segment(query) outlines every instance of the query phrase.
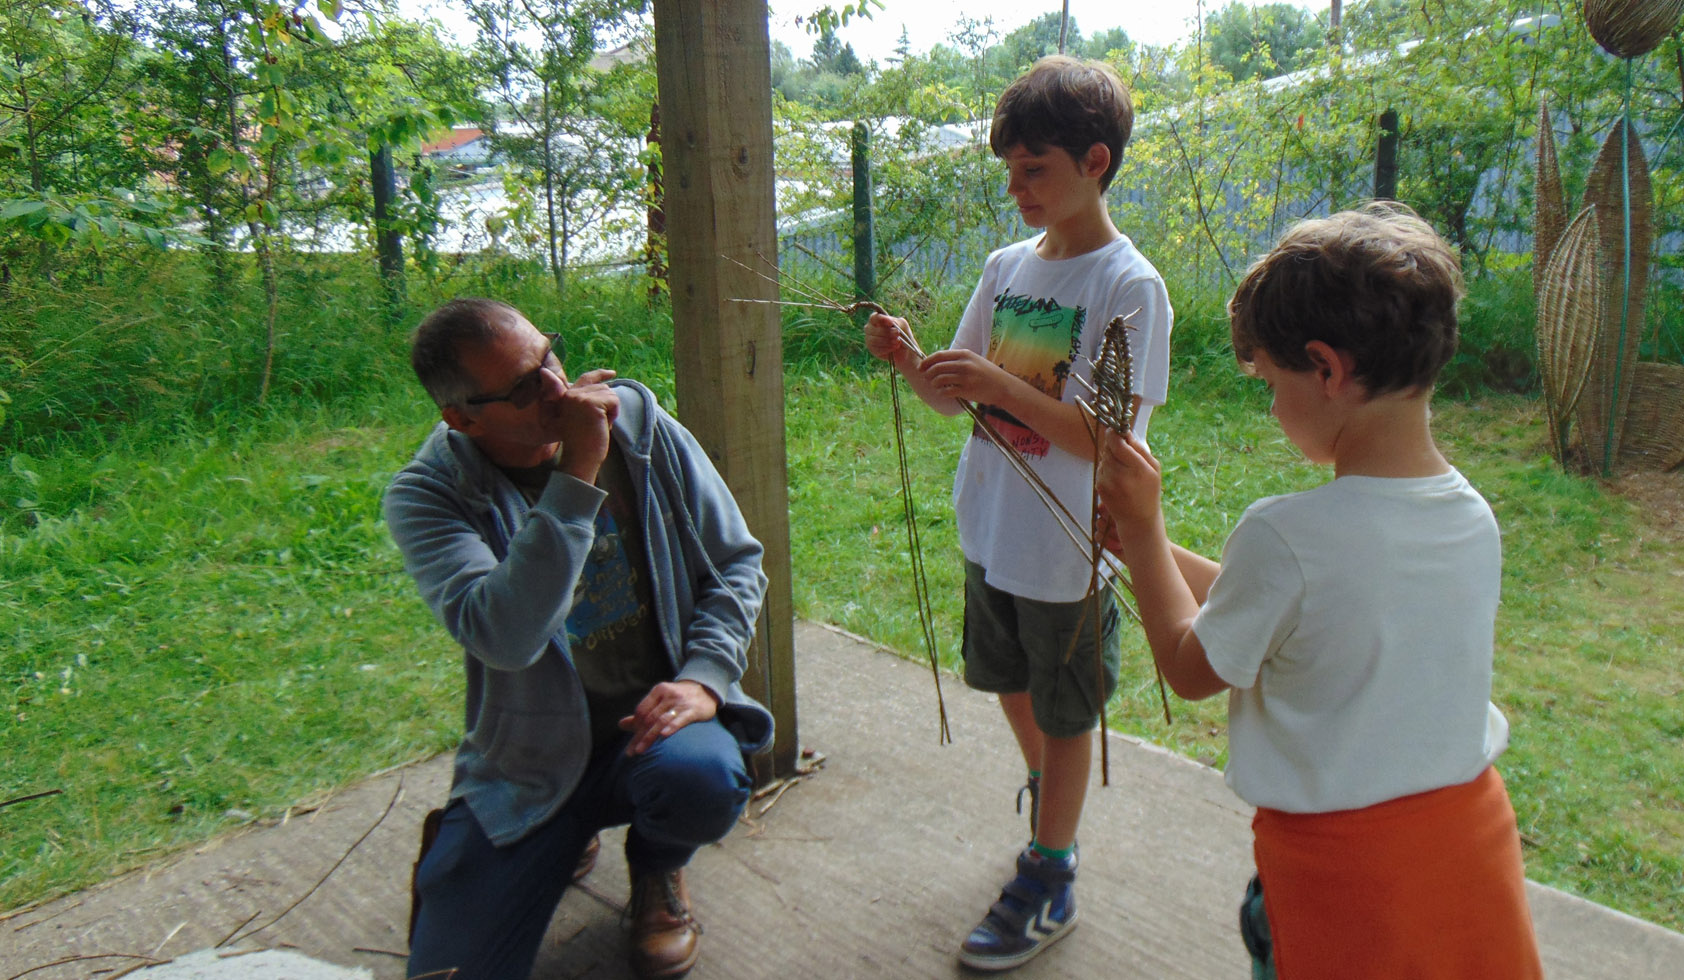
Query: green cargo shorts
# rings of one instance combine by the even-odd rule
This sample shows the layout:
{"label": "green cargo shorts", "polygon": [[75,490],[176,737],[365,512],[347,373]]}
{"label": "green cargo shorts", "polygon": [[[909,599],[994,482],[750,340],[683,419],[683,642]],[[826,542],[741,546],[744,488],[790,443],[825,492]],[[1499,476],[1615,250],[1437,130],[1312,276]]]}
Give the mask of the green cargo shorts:
{"label": "green cargo shorts", "polygon": [[1097,724],[1102,707],[1117,687],[1120,655],[1119,614],[1114,597],[1106,587],[1101,589],[1098,620],[1102,627],[1103,691],[1100,668],[1095,662],[1095,619],[1090,598],[1067,602],[1047,602],[1019,597],[986,584],[982,566],[966,560],[965,608],[962,648],[965,681],[971,688],[997,694],[1029,693],[1037,726],[1049,737],[1068,738],[1085,734]]}

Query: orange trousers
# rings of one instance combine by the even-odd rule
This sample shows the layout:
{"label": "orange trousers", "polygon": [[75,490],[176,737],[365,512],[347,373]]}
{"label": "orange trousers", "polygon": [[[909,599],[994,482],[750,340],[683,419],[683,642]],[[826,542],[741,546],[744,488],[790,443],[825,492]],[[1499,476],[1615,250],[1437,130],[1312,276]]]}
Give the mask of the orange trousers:
{"label": "orange trousers", "polygon": [[1472,781],[1348,811],[1299,815],[1260,807],[1254,818],[1254,850],[1279,980],[1540,980],[1542,971],[1525,891],[1524,869],[1515,815],[1500,776],[1490,767]]}

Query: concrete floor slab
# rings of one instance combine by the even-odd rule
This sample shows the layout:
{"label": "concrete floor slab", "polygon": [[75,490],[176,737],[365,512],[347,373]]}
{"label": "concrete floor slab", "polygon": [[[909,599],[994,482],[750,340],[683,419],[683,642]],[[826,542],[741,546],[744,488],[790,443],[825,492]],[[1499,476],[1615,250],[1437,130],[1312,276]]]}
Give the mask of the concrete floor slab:
{"label": "concrete floor slab", "polygon": [[[922,978],[970,975],[953,960],[958,942],[995,896],[1028,832],[1012,801],[1023,768],[994,701],[949,678],[944,685],[954,745],[938,745],[936,702],[928,670],[837,631],[802,623],[796,633],[801,741],[826,757],[820,770],[755,803],[728,839],[697,854],[689,880],[697,914],[706,930],[695,978]],[[126,970],[222,946],[222,952],[275,949],[384,980],[403,977],[409,874],[421,817],[445,797],[450,763],[443,757],[364,781],[285,823],[226,836],[162,866],[0,920],[0,977],[113,977]],[[1110,787],[1092,787],[1082,831],[1081,926],[1015,977],[1240,980],[1250,975],[1235,925],[1237,899],[1251,871],[1249,810],[1226,789],[1219,773],[1148,744],[1113,736]],[[1684,975],[1684,936],[1535,884],[1530,891],[1548,975],[1557,980],[1677,980]],[[542,978],[627,978],[621,910],[628,892],[619,831],[610,831],[597,869],[564,899],[546,937],[534,976]],[[219,956],[216,966],[251,967],[244,977],[280,980],[294,975],[249,956]]]}

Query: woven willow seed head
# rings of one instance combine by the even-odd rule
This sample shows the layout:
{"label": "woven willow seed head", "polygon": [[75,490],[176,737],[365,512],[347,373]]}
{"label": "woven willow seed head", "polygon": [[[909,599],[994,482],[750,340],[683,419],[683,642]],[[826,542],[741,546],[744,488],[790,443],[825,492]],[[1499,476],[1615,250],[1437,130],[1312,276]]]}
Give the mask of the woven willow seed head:
{"label": "woven willow seed head", "polygon": [[[1591,466],[1601,471],[1618,456],[1642,332],[1653,233],[1650,176],[1639,135],[1628,122],[1614,125],[1600,152],[1587,181],[1584,203],[1597,206],[1603,288],[1603,321],[1585,394],[1578,404],[1578,420]],[[1625,223],[1627,185],[1630,190],[1629,278],[1625,258],[1628,246]]]}
{"label": "woven willow seed head", "polygon": [[1566,225],[1566,204],[1560,176],[1555,137],[1547,102],[1541,101],[1537,129],[1537,164],[1535,176],[1534,269],[1535,296],[1542,288],[1544,271]]}
{"label": "woven willow seed head", "polygon": [[1565,450],[1563,431],[1584,390],[1602,323],[1602,279],[1599,257],[1599,216],[1594,206],[1584,208],[1571,222],[1545,267],[1539,286],[1536,336],[1540,374],[1547,412],[1558,454]]}
{"label": "woven willow seed head", "polygon": [[1108,323],[1102,338],[1098,358],[1094,364],[1092,380],[1095,391],[1094,411],[1099,420],[1108,428],[1117,432],[1125,432],[1132,428],[1134,412],[1132,367],[1132,354],[1127,335],[1128,327],[1123,316],[1116,316]]}
{"label": "woven willow seed head", "polygon": [[1584,0],[1584,16],[1587,28],[1602,47],[1614,55],[1625,58],[1639,57],[1651,51],[1669,36],[1684,13],[1684,0]]}

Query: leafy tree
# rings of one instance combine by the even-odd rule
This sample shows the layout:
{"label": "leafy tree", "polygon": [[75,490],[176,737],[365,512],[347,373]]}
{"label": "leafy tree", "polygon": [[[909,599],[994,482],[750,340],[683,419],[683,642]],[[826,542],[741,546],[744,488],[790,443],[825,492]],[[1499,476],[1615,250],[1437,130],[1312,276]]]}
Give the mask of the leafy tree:
{"label": "leafy tree", "polygon": [[28,189],[39,195],[55,187],[67,190],[112,179],[113,163],[126,181],[135,176],[132,156],[118,152],[110,130],[82,110],[99,108],[95,103],[126,83],[135,53],[132,19],[110,8],[86,8],[66,0],[9,0],[0,10],[0,107],[9,115],[0,125],[5,150],[22,158]]}
{"label": "leafy tree", "polygon": [[1081,49],[1084,56],[1093,59],[1105,59],[1115,51],[1126,55],[1134,50],[1135,46],[1124,29],[1117,26],[1091,35],[1083,43]]}
{"label": "leafy tree", "polygon": [[542,214],[544,251],[558,290],[565,284],[568,245],[575,232],[569,211],[575,195],[590,184],[599,162],[591,151],[595,138],[576,113],[590,84],[587,68],[600,40],[625,36],[631,29],[630,16],[642,7],[640,0],[549,0],[548,4],[519,0],[470,0],[469,13],[480,30],[479,49],[483,69],[495,82],[499,111],[507,117],[495,119],[495,144],[522,167],[509,174],[509,188],[517,198],[526,199],[530,188],[542,201],[513,211],[517,224],[532,209]]}
{"label": "leafy tree", "polygon": [[1389,50],[1412,38],[1417,26],[1412,20],[1410,0],[1362,0],[1343,9],[1339,29],[1340,39],[1357,51]]}
{"label": "leafy tree", "polygon": [[232,288],[233,271],[229,256],[240,214],[247,202],[244,181],[228,179],[234,156],[229,147],[242,147],[247,129],[241,100],[247,97],[252,84],[240,65],[242,41],[237,29],[237,12],[218,0],[194,0],[190,3],[161,3],[152,13],[149,37],[153,53],[146,63],[147,98],[153,107],[155,130],[150,142],[158,154],[157,167],[185,197],[200,226],[201,241],[210,258],[214,283],[224,294]]}
{"label": "leafy tree", "polygon": [[970,118],[991,118],[995,99],[1010,79],[1000,77],[1002,73],[991,69],[991,62],[997,63],[1003,59],[989,57],[1001,38],[990,16],[979,21],[968,17],[961,17],[950,36],[957,49],[957,56],[949,62],[961,67],[962,76],[955,79],[955,87],[965,91]]}
{"label": "leafy tree", "polygon": [[1307,11],[1288,3],[1273,3],[1256,7],[1234,0],[1204,20],[1204,29],[1212,60],[1237,81],[1253,77],[1270,78],[1296,70],[1300,62],[1300,52],[1321,44],[1321,27]]}
{"label": "leafy tree", "polygon": [[[1044,55],[1059,53],[1061,28],[1063,21],[1061,12],[1055,11],[1041,15],[1006,35],[996,49],[995,56],[1000,60],[1003,71],[1015,77]],[[1065,35],[1065,50],[1070,53],[1080,52],[1082,48],[1081,33],[1072,17]]]}
{"label": "leafy tree", "polygon": [[99,250],[107,241],[128,237],[147,238],[161,245],[164,234],[152,225],[160,208],[143,185],[149,172],[148,156],[127,137],[141,121],[136,105],[125,98],[143,52],[134,39],[135,18],[103,4],[87,6],[62,0],[10,0],[0,7],[0,279],[9,274],[10,263],[34,242],[40,272],[51,275],[54,250],[73,241]]}
{"label": "leafy tree", "polygon": [[840,42],[833,28],[825,28],[814,43],[812,62],[815,69],[818,73],[842,76],[863,74],[864,68],[851,45]]}
{"label": "leafy tree", "polygon": [[[419,265],[429,273],[436,272],[437,257],[431,245],[440,220],[431,166],[418,158],[426,136],[447,129],[454,121],[483,119],[489,110],[477,97],[471,63],[466,54],[443,43],[434,24],[418,24],[378,14],[346,24],[336,42],[312,46],[292,83],[312,93],[318,124],[297,156],[301,176],[321,189],[298,209],[364,229],[367,241],[373,242],[397,312],[403,289],[402,243],[407,237]],[[385,202],[380,181],[391,184],[392,199]],[[408,181],[396,181],[398,167],[407,169]]]}
{"label": "leafy tree", "polygon": [[912,56],[910,39],[908,30],[903,23],[901,31],[892,54],[887,60],[890,65],[898,66],[903,64]]}
{"label": "leafy tree", "polygon": [[796,70],[797,62],[792,50],[788,45],[776,39],[770,41],[770,68],[772,89],[781,92]]}

